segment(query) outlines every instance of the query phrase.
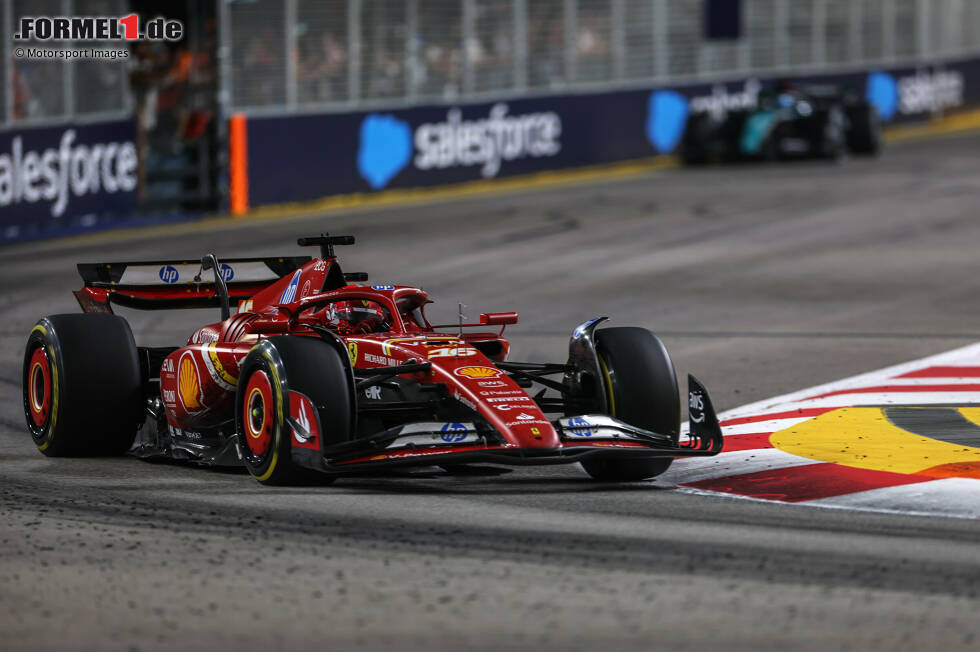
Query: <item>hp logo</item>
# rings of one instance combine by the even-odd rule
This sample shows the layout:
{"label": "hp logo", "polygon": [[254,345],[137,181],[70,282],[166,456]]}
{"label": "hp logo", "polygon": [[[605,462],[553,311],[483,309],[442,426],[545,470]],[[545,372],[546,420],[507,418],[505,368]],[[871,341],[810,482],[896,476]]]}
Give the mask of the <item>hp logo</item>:
{"label": "hp logo", "polygon": [[441,428],[441,439],[448,443],[454,443],[462,441],[466,438],[467,430],[465,426],[461,423],[445,423]]}
{"label": "hp logo", "polygon": [[229,282],[234,278],[235,274],[233,269],[229,264],[222,263],[220,266],[220,273],[221,277],[225,282]]}
{"label": "hp logo", "polygon": [[590,427],[592,424],[585,419],[580,417],[574,417],[569,420],[569,429],[571,434],[577,437],[591,437],[593,433]]}
{"label": "hp logo", "polygon": [[170,284],[177,283],[179,276],[177,269],[171,265],[167,265],[159,269],[159,278],[165,283]]}

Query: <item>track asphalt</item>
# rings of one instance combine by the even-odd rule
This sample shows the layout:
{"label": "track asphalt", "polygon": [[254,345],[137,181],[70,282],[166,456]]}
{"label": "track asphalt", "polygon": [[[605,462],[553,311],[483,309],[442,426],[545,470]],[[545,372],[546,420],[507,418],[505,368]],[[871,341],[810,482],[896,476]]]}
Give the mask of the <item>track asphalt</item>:
{"label": "track asphalt", "polygon": [[[577,467],[520,470],[495,476],[404,476],[342,480],[326,488],[266,489],[242,475],[130,459],[73,460],[44,458],[33,448],[22,423],[20,368],[24,338],[38,316],[78,310],[70,291],[80,285],[73,263],[98,260],[300,253],[294,238],[323,231],[356,234],[359,244],[340,253],[346,271],[369,271],[373,281],[421,284],[436,300],[431,316],[452,319],[459,301],[470,311],[518,310],[522,323],[509,329],[515,359],[562,360],[571,328],[594,315],[610,315],[613,325],[645,325],[663,336],[682,378],[694,371],[723,410],[980,341],[980,135],[893,144],[878,160],[656,171],[634,178],[398,207],[254,220],[25,245],[0,251],[0,305],[4,312],[0,357],[0,649],[189,650],[222,648],[427,649],[820,649],[863,650],[976,649],[979,639],[980,525],[976,520],[857,512],[684,493],[665,480],[616,486],[593,485]],[[177,344],[218,311],[165,314],[128,313],[139,343]]]}

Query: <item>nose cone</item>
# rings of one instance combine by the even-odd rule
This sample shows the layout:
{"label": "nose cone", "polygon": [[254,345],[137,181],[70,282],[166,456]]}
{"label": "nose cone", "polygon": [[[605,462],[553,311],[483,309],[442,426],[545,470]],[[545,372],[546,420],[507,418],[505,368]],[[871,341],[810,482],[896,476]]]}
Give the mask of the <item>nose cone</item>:
{"label": "nose cone", "polygon": [[452,397],[475,411],[488,421],[512,446],[524,448],[558,448],[561,444],[556,430],[534,400],[491,360],[465,341],[454,337],[415,336],[387,339],[383,345],[385,360],[393,365],[409,359],[426,360],[432,364],[433,381],[444,383]]}
{"label": "nose cone", "polygon": [[507,433],[503,436],[523,448],[540,448],[551,449],[561,446],[561,442],[553,426],[538,409],[538,416],[529,414],[525,415],[534,417],[525,421],[512,421],[506,423]]}
{"label": "nose cone", "polygon": [[475,361],[471,358],[440,360],[433,369],[451,389],[451,393],[454,397],[475,410],[489,422],[511,444],[524,448],[554,448],[560,446],[560,440],[553,426],[532,398],[509,377],[486,359]]}

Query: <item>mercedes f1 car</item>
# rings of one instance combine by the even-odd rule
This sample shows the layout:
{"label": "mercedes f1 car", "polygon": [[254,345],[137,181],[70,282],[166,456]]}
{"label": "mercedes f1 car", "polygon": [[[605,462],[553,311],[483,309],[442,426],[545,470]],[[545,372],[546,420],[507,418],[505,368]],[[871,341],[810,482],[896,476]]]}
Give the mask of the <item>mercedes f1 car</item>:
{"label": "mercedes f1 car", "polygon": [[[430,324],[424,312],[430,297],[417,287],[364,284],[366,273],[343,274],[333,248],[354,243],[354,237],[322,235],[298,240],[300,246],[320,246],[320,256],[217,260],[211,253],[198,262],[174,261],[77,265],[85,286],[74,293],[84,313],[42,317],[29,334],[23,366],[23,399],[28,429],[40,452],[50,456],[133,454],[139,457],[190,460],[209,465],[242,465],[262,484],[290,484],[309,481],[313,471],[331,477],[413,466],[465,467],[469,464],[528,465],[579,462],[593,478],[608,481],[635,481],[665,472],[676,456],[713,456],[722,450],[722,435],[707,392],[695,378],[689,378],[690,432],[681,437],[679,393],[674,368],[662,342],[643,328],[597,328],[605,317],[590,319],[573,330],[566,362],[553,364],[507,361],[510,346],[502,331],[519,318],[512,312],[482,314],[478,323]],[[127,322],[111,310],[113,305],[145,309],[220,307],[221,320],[196,330],[184,346],[138,347]]]}
{"label": "mercedes f1 car", "polygon": [[700,164],[716,161],[729,162],[743,160],[776,160],[809,157],[837,159],[846,151],[858,155],[876,155],[881,147],[880,124],[877,112],[873,105],[849,89],[831,85],[812,85],[798,86],[785,83],[780,85],[767,87],[759,92],[757,106],[750,109],[734,109],[703,112],[691,116],[687,122],[680,149],[680,155],[686,164]]}

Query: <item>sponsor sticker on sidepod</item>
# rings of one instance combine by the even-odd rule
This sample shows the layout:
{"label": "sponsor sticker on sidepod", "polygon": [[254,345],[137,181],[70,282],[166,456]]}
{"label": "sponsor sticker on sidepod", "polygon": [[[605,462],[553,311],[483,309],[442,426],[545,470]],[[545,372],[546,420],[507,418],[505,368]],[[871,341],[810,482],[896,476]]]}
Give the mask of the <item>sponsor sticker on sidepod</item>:
{"label": "sponsor sticker on sidepod", "polygon": [[499,377],[501,374],[500,370],[491,367],[479,366],[467,366],[458,368],[453,373],[458,376],[474,379],[486,379]]}

